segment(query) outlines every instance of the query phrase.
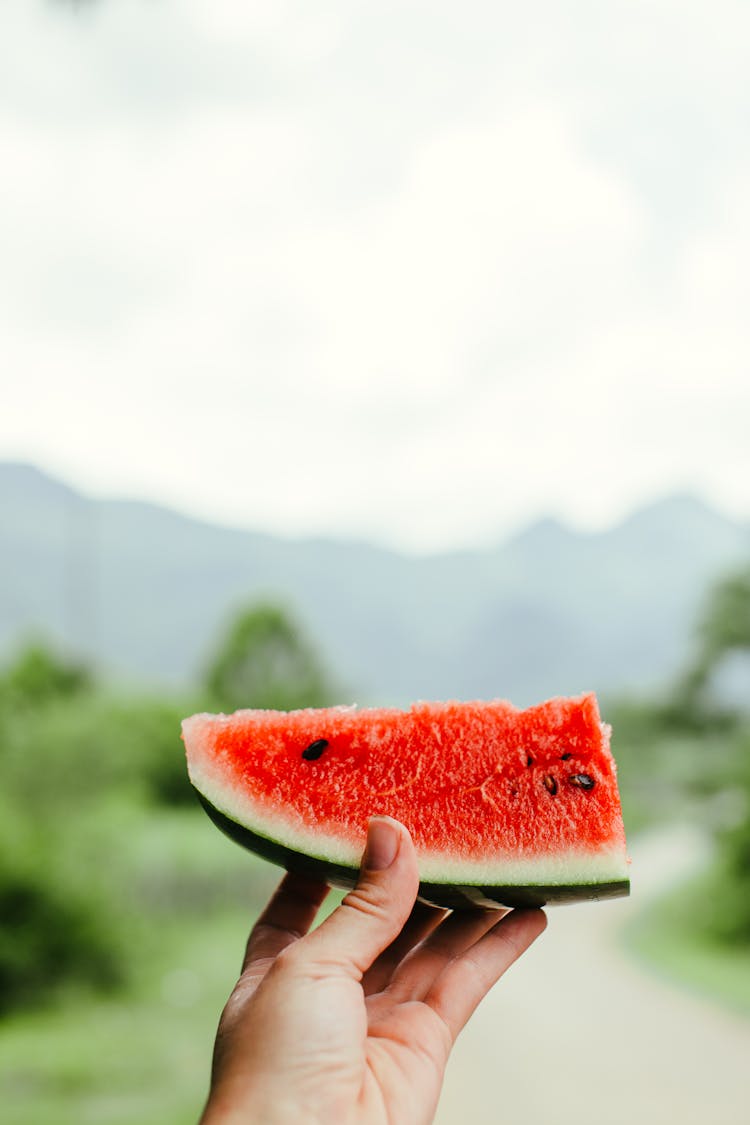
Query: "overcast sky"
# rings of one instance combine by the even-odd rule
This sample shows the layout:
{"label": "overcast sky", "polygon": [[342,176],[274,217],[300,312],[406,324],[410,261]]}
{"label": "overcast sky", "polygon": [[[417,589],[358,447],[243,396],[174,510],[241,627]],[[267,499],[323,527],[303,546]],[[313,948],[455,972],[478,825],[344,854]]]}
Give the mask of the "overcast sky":
{"label": "overcast sky", "polygon": [[0,458],[30,460],[90,492],[150,498],[213,519],[285,533],[356,536],[420,551],[486,543],[545,513],[594,528],[670,491],[693,489],[731,513],[750,519],[750,82],[750,7],[745,0],[592,0],[466,3],[107,0],[81,5],[51,0],[2,0],[0,15]]}

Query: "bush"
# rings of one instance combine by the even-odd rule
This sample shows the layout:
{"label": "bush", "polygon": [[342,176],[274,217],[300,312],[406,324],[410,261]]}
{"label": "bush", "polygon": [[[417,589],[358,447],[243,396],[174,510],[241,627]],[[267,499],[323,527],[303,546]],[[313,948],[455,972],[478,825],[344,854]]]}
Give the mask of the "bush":
{"label": "bush", "polygon": [[222,842],[199,810],[187,777],[178,721],[197,706],[173,700],[125,699],[93,690],[70,696],[52,694],[32,708],[5,694],[0,709],[0,766],[3,778],[0,802],[0,1012],[46,1003],[65,986],[111,988],[132,980],[158,944],[164,920],[180,917],[187,921],[247,897],[256,881],[261,891],[267,887],[266,872],[256,873],[241,852]]}
{"label": "bush", "polygon": [[74,898],[60,890],[54,890],[43,872],[34,874],[6,874],[0,881],[0,1012],[51,997],[63,982],[84,984],[100,988],[111,988],[124,980],[124,966],[111,942],[98,904]]}
{"label": "bush", "polygon": [[137,837],[156,802],[192,802],[179,735],[179,722],[186,709],[179,702],[119,697],[96,688],[85,670],[70,668],[38,645],[24,651],[0,680],[0,763],[3,779],[0,812],[0,1010],[47,1000],[61,983],[110,988],[126,979],[136,960],[140,934],[137,897],[141,880],[137,865],[148,866],[151,856],[134,856]]}

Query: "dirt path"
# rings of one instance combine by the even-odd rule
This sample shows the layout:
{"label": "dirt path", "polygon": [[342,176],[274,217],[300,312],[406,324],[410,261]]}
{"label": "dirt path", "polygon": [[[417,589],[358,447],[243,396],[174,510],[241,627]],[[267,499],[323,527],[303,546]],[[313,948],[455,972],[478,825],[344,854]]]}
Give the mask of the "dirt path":
{"label": "dirt path", "polygon": [[633,850],[633,898],[619,902],[550,909],[548,932],[483,1003],[454,1050],[436,1122],[440,1125],[746,1125],[750,1122],[750,1021],[743,1021],[650,975],[617,949],[614,934],[646,901],[701,863],[702,841],[684,829],[645,840]]}

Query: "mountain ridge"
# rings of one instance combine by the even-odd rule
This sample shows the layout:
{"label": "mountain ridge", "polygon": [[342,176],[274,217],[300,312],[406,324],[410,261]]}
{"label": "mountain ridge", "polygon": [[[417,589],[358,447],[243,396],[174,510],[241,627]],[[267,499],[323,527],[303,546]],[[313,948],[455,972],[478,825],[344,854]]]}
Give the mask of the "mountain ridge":
{"label": "mountain ridge", "polygon": [[539,520],[491,547],[413,556],[359,540],[280,536],[212,523],[148,501],[92,499],[32,465],[0,462],[0,655],[33,631],[88,657],[110,676],[172,687],[193,681],[208,658],[220,628],[240,605],[268,596],[289,604],[316,642],[341,684],[342,696],[365,702],[404,703],[413,698],[508,697],[521,704],[562,692],[632,690],[666,680],[687,657],[692,627],[709,582],[750,555],[750,527],[727,518],[698,497],[682,495],[655,501],[602,532],[581,532],[551,517]]}

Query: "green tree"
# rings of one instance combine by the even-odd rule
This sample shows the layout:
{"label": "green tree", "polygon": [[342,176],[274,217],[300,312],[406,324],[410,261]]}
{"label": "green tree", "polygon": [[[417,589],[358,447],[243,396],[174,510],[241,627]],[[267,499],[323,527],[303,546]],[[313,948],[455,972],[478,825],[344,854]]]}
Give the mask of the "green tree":
{"label": "green tree", "polygon": [[88,670],[81,665],[73,663],[61,657],[43,643],[34,641],[24,647],[7,669],[0,683],[0,690],[5,698],[14,705],[36,705],[79,694],[92,686],[92,678]]}
{"label": "green tree", "polygon": [[712,931],[721,939],[727,942],[750,947],[750,726],[744,726],[732,748],[733,775],[727,789],[737,801],[742,811],[733,822],[723,828],[718,835],[719,852],[713,889],[714,901],[709,915]]}
{"label": "green tree", "polygon": [[699,647],[696,658],[679,686],[678,694],[697,719],[703,719],[707,729],[725,721],[726,731],[721,759],[710,754],[705,766],[704,787],[707,794],[722,792],[731,797],[733,806],[740,811],[731,822],[718,831],[717,840],[719,851],[716,874],[715,899],[710,915],[710,925],[716,935],[725,940],[750,945],[750,727],[747,716],[717,709],[711,697],[712,688],[725,657],[737,652],[750,652],[750,565],[722,579],[710,592],[698,632]]}
{"label": "green tree", "polygon": [[726,656],[738,651],[750,651],[750,565],[722,579],[711,591],[698,629],[698,652],[681,686],[681,694],[691,696],[700,703],[704,703],[712,680]]}
{"label": "green tree", "polygon": [[207,672],[206,687],[218,706],[229,711],[245,708],[288,710],[329,705],[332,698],[332,689],[325,670],[316,652],[295,621],[279,605],[260,604],[241,611],[229,627]]}

